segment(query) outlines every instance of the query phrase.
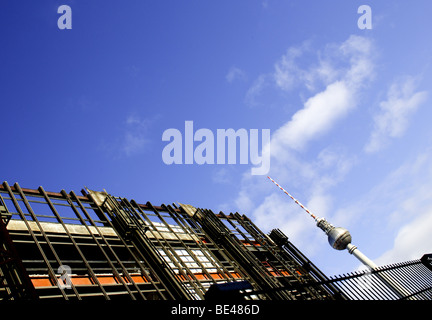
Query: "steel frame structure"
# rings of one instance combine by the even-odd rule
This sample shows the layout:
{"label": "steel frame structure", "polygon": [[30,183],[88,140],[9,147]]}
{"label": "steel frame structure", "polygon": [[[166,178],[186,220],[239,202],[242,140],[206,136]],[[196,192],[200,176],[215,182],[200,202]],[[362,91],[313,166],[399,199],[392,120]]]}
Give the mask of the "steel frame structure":
{"label": "steel frame structure", "polygon": [[[41,187],[36,190],[21,188],[16,182],[12,187],[5,181],[0,187],[0,211],[3,229],[1,229],[3,252],[14,253],[12,260],[0,264],[3,299],[13,299],[28,298],[72,300],[92,299],[173,300],[199,300],[205,298],[205,294],[212,284],[248,281],[257,294],[250,295],[250,299],[293,300],[334,299],[345,298],[341,291],[330,284],[319,285],[300,289],[297,285],[301,283],[318,283],[328,280],[304,255],[287,240],[283,249],[273,238],[265,234],[245,216],[237,213],[225,214],[181,204],[154,206],[149,202],[140,204],[133,200],[85,189],[78,196],[74,191],[48,192]],[[7,279],[2,275],[12,264],[16,279]],[[70,273],[62,274],[66,265]],[[64,276],[68,280],[64,286]]]}

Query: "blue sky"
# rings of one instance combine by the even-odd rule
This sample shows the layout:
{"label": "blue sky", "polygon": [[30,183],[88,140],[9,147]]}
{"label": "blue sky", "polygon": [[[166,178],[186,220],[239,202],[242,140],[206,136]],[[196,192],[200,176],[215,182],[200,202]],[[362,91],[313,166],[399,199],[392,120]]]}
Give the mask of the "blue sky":
{"label": "blue sky", "polygon": [[[2,125],[1,180],[33,189],[41,185],[48,191],[96,189],[154,204],[180,202],[227,213],[236,211],[248,215],[265,232],[277,227],[328,275],[355,270],[359,263],[347,253],[334,251],[309,217],[264,176],[251,175],[251,164],[167,165],[162,161],[162,150],[168,144],[160,139],[165,129],[174,128],[184,132],[185,121],[193,121],[196,129],[268,129],[272,130],[270,148],[264,148],[271,158],[270,175],[316,214],[351,231],[354,244],[379,265],[417,258],[432,250],[429,233],[432,228],[431,68],[432,46],[428,34],[432,27],[430,1],[271,1],[91,1],[4,1],[0,5],[0,102]],[[64,4],[72,8],[72,30],[59,30],[57,8]],[[357,25],[359,6],[365,4],[372,8],[372,29],[360,30]]]}

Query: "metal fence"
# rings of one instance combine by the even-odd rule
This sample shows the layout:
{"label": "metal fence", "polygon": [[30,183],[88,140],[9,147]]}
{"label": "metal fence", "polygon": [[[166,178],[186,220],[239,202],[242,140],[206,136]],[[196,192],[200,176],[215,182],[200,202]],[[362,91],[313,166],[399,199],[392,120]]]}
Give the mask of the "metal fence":
{"label": "metal fence", "polygon": [[414,260],[380,267],[372,271],[368,270],[352,272],[352,273],[331,277],[329,282],[338,288],[351,300],[432,300],[432,271],[427,268],[420,260]]}
{"label": "metal fence", "polygon": [[[338,294],[335,297],[348,300],[432,300],[432,254],[426,254],[420,259],[403,262],[379,267],[373,270],[369,270],[355,271],[350,273],[328,277],[329,279],[311,283],[305,282],[296,285],[300,289],[318,286],[326,287],[330,291],[336,289]],[[275,229],[269,234],[284,250],[291,251],[291,245],[280,230]],[[283,241],[279,240],[283,237]]]}
{"label": "metal fence", "polygon": [[[280,288],[276,290],[303,290],[306,288],[313,288],[320,285],[324,287],[331,285],[339,290],[339,294],[334,296],[339,300],[432,300],[432,272],[422,264],[420,260],[414,260],[380,267],[372,271],[369,270],[357,271],[345,274],[329,277],[329,280],[316,283],[307,283],[297,284],[293,287],[289,288]],[[269,293],[266,291],[250,291],[242,293],[246,297],[263,293]]]}

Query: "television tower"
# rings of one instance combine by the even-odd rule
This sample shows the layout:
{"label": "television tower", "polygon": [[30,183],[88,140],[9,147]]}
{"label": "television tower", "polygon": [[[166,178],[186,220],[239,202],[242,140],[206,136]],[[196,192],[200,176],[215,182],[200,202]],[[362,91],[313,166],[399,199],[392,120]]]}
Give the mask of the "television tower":
{"label": "television tower", "polygon": [[325,232],[328,237],[328,241],[331,247],[337,250],[342,250],[347,249],[349,253],[353,255],[365,265],[371,269],[377,268],[377,265],[371,260],[364,255],[356,246],[351,243],[352,239],[350,233],[347,229],[340,227],[335,227],[324,218],[318,217],[312,213],[302,204],[290,194],[282,187],[275,181],[271,177],[267,177],[277,186],[315,220],[317,226]]}
{"label": "television tower", "polygon": [[[356,246],[351,243],[352,239],[350,232],[346,229],[341,227],[335,227],[324,218],[318,217],[315,215],[308,209],[290,194],[274,180],[268,176],[268,178],[296,203],[315,220],[317,226],[325,232],[328,237],[328,241],[331,247],[337,250],[343,250],[347,249],[349,253],[356,257],[361,262],[368,267],[372,271],[378,268],[376,264],[360,251]],[[409,295],[405,289],[398,284],[393,279],[386,275],[377,273],[377,276],[389,286],[399,297],[403,297]]]}

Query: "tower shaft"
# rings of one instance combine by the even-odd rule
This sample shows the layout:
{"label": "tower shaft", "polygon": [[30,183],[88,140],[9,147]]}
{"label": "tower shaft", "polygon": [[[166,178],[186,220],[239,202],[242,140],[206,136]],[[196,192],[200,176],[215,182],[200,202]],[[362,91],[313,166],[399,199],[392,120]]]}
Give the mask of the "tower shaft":
{"label": "tower shaft", "polygon": [[361,262],[372,270],[377,268],[378,266],[371,260],[359,250],[356,246],[351,243],[349,243],[346,248],[350,254],[351,254],[354,256]]}

